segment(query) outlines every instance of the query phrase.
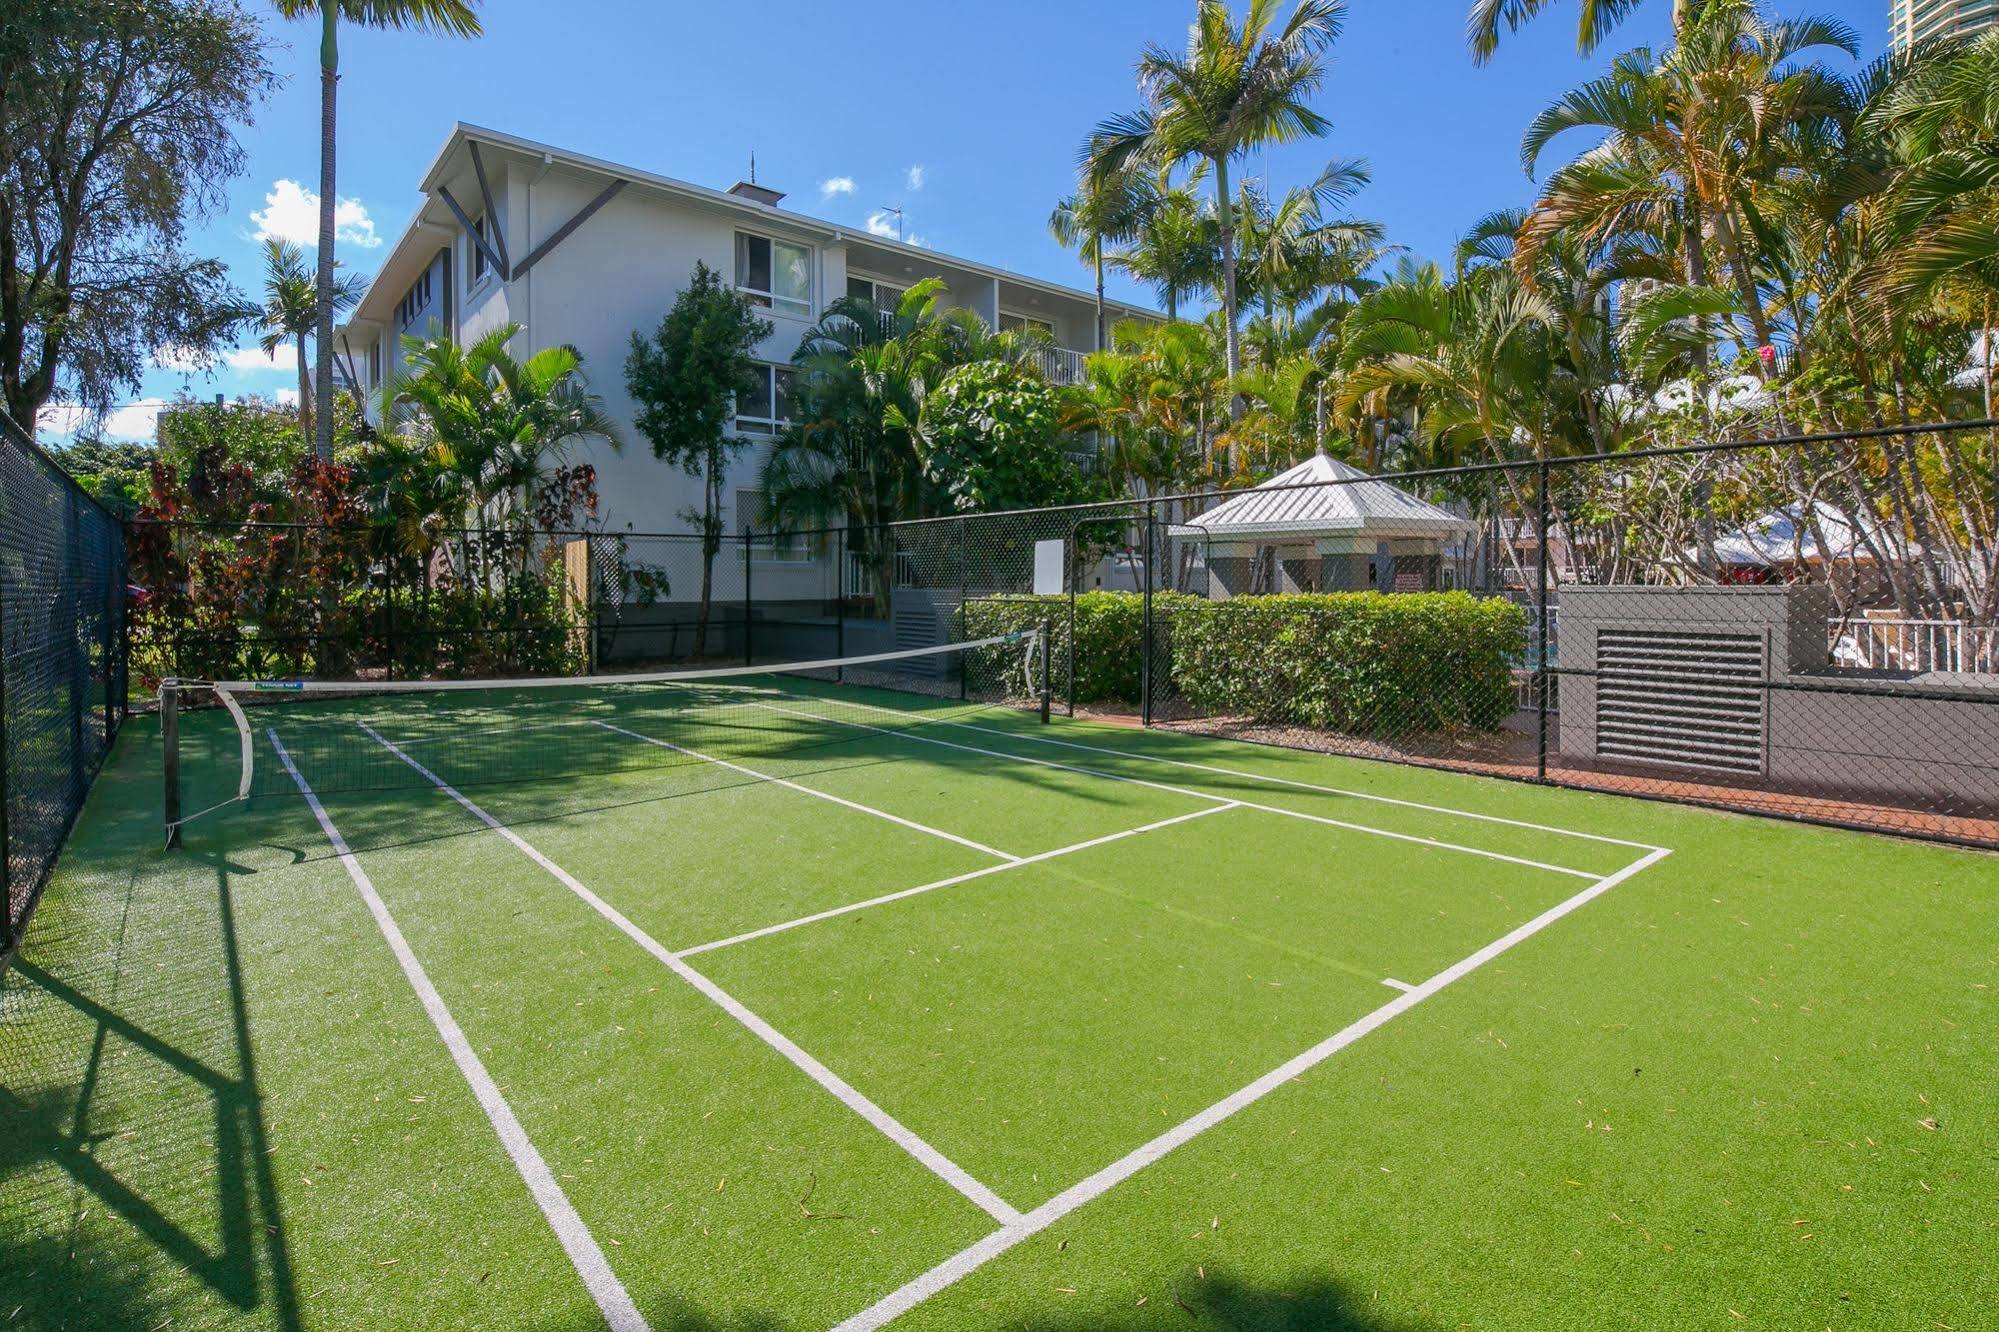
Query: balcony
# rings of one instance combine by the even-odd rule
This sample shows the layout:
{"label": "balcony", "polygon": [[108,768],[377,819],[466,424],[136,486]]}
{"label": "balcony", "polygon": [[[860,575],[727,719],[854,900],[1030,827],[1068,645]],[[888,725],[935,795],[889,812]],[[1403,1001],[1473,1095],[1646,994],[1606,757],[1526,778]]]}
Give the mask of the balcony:
{"label": "balcony", "polygon": [[1068,386],[1082,383],[1084,378],[1084,353],[1060,347],[1045,346],[1030,348],[1027,353],[1028,362],[1051,384]]}

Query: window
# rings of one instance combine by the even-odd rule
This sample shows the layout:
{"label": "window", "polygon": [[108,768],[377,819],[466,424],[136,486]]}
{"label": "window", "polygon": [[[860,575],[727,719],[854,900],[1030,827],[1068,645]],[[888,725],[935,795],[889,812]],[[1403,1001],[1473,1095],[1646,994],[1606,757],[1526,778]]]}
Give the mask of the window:
{"label": "window", "polygon": [[482,280],[489,270],[489,266],[485,251],[480,241],[490,242],[492,236],[486,215],[482,215],[473,222],[473,238],[469,242],[467,290],[469,290]]}
{"label": "window", "polygon": [[737,399],[735,427],[740,434],[773,435],[789,423],[790,399],[797,373],[794,367],[766,363],[756,366],[757,386]]}
{"label": "window", "polygon": [[745,233],[736,233],[736,286],[757,305],[779,312],[805,317],[811,311],[811,250],[806,246]]}
{"label": "window", "polygon": [[1001,331],[1010,331],[1018,333],[1040,333],[1052,340],[1055,335],[1055,328],[1051,321],[1035,317],[1005,312],[1000,312],[999,321]]}
{"label": "window", "polygon": [[885,312],[892,314],[896,312],[905,293],[905,289],[862,275],[850,273],[847,279],[847,295],[852,298],[869,301]]}
{"label": "window", "polygon": [[809,563],[813,557],[806,537],[796,533],[777,533],[769,530],[764,493],[761,489],[738,489],[735,494],[735,515],[738,531],[747,526],[753,534],[749,549],[752,558],[758,561],[792,563]]}
{"label": "window", "polygon": [[428,308],[431,298],[431,270],[427,268],[422,275],[412,284],[399,304],[397,313],[400,326],[406,329],[412,327],[417,316]]}
{"label": "window", "polygon": [[381,344],[379,340],[370,346],[368,356],[368,387],[378,387],[382,381]]}

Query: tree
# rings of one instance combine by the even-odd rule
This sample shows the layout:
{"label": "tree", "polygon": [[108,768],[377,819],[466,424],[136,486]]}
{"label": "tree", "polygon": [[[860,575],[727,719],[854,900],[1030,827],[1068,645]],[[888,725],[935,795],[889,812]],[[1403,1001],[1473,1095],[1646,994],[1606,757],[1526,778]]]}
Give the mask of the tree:
{"label": "tree", "polygon": [[855,298],[838,299],[806,334],[793,358],[797,373],[791,426],[778,438],[759,476],[770,518],[783,531],[836,521],[845,524],[847,552],[873,570],[879,614],[888,615],[896,544],[889,525],[898,520],[926,515],[942,507],[936,490],[925,475],[915,429],[930,391],[957,366],[984,359],[1009,359],[1033,346],[1007,334],[994,334],[968,309],[942,309],[943,282],[929,278],[908,289],[892,312]]}
{"label": "tree", "polygon": [[1226,0],[1200,0],[1184,54],[1148,45],[1138,63],[1138,82],[1147,106],[1100,123],[1085,149],[1085,169],[1092,180],[1105,181],[1144,162],[1164,171],[1204,162],[1212,173],[1220,258],[1227,370],[1231,387],[1240,368],[1235,208],[1229,166],[1256,147],[1325,135],[1331,125],[1306,103],[1324,80],[1324,55],[1339,32],[1344,14],[1343,0],[1299,0],[1282,28],[1275,27],[1276,0],[1251,0],[1241,25],[1236,24]]}
{"label": "tree", "polygon": [[1107,256],[1110,263],[1137,279],[1153,286],[1166,306],[1169,321],[1178,319],[1180,300],[1219,281],[1219,240],[1213,215],[1188,188],[1172,187],[1160,191],[1147,205],[1124,249]]}
{"label": "tree", "polygon": [[[265,244],[265,275],[260,348],[269,356],[289,338],[296,350],[301,437],[313,439],[312,394],[306,358],[306,339],[317,329],[319,296],[316,275],[308,268],[301,247],[273,238]],[[356,305],[366,289],[366,281],[355,274],[336,279],[333,290],[334,312],[337,316]]]}
{"label": "tree", "polygon": [[[1474,0],[1467,22],[1468,37],[1476,63],[1484,64],[1496,51],[1501,26],[1513,32],[1547,8],[1550,0]],[[1582,56],[1592,55],[1604,38],[1641,5],[1643,0],[1578,0],[1577,53]],[[1675,34],[1683,30],[1695,13],[1699,0],[1672,0],[1672,23]]]}
{"label": "tree", "polygon": [[1079,179],[1077,193],[1058,202],[1048,221],[1050,233],[1061,245],[1077,248],[1082,261],[1093,266],[1095,278],[1095,350],[1103,349],[1107,335],[1104,283],[1108,245],[1131,239],[1147,208],[1150,181],[1143,172],[1131,171],[1098,175],[1085,171]]}
{"label": "tree", "polygon": [[336,117],[338,70],[338,28],[340,21],[381,28],[428,30],[463,37],[478,36],[482,29],[475,11],[477,0],[273,0],[279,13],[289,20],[312,14],[320,20],[321,107],[317,282],[318,323],[313,376],[317,430],[314,447],[323,461],[332,459],[332,335],[335,299]]}
{"label": "tree", "polygon": [[1024,367],[1001,360],[980,360],[949,371],[925,399],[916,433],[926,475],[958,512],[989,512],[1084,502],[1095,497],[1080,470],[1062,449],[1062,393]]}
{"label": "tree", "polygon": [[66,446],[52,451],[51,455],[81,487],[120,520],[130,520],[147,500],[151,467],[158,457],[156,447],[147,444],[110,442],[92,438],[80,438]]}
{"label": "tree", "polygon": [[275,84],[258,27],[232,0],[48,0],[10,8],[0,23],[0,385],[9,414],[31,431],[41,408],[59,393],[102,410],[122,391],[135,391],[159,348],[201,362],[255,312],[230,284],[221,261],[189,255],[183,246],[186,226],[226,205],[225,183],[242,171],[245,160],[232,126],[248,119]]}
{"label": "tree", "polygon": [[747,442],[733,433],[736,401],[759,389],[756,347],[773,333],[774,325],[705,263],[697,262],[692,278],[650,339],[633,333],[625,370],[628,390],[640,407],[636,427],[650,442],[655,456],[703,479],[702,507],[682,515],[701,532],[703,572],[694,654],[705,654],[713,587],[713,564],[722,542],[722,488],[730,460]]}

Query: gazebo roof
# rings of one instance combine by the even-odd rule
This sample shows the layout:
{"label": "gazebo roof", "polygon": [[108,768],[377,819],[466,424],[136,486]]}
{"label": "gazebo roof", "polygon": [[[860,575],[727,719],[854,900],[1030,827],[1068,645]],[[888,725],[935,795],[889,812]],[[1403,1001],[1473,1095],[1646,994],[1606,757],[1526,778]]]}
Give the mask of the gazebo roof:
{"label": "gazebo roof", "polygon": [[1322,449],[1304,462],[1258,486],[1226,500],[1172,528],[1172,535],[1246,539],[1264,536],[1333,535],[1446,539],[1475,531],[1477,524],[1414,496],[1384,480],[1330,457]]}

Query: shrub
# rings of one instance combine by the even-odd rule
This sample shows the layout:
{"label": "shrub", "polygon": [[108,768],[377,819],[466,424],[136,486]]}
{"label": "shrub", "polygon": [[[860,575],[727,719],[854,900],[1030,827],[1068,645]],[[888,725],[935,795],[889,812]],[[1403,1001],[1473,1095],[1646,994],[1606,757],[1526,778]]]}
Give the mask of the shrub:
{"label": "shrub", "polygon": [[1190,702],[1209,713],[1377,736],[1495,729],[1514,708],[1511,664],[1525,649],[1526,615],[1521,607],[1500,599],[1480,599],[1461,592],[1404,594],[1352,593],[1263,596],[1177,608],[1167,616],[1174,688]]}
{"label": "shrub", "polygon": [[[1083,704],[1111,702],[1138,705],[1142,686],[1143,596],[1131,592],[1093,591],[1075,597],[1075,701]],[[1064,692],[1069,649],[1069,598],[1065,596],[1018,597],[976,600],[967,606],[967,629],[972,638],[1032,629],[1046,618],[1051,624],[1053,642],[1052,675],[1058,695]],[[1154,593],[1155,615],[1162,618],[1169,609],[1206,604],[1199,598],[1172,592]]]}
{"label": "shrub", "polygon": [[[1527,614],[1515,604],[1458,593],[1386,594],[1374,592],[1246,597],[1220,603],[1180,593],[1155,592],[1155,667],[1167,675],[1176,695],[1211,714],[1375,736],[1495,729],[1515,707],[1511,665],[1525,649]],[[1140,702],[1144,598],[1130,592],[1089,592],[1075,598],[1075,699],[1077,703]],[[976,600],[967,606],[966,628],[972,638],[1028,629],[1047,619],[1052,627],[1055,690],[1062,693],[1069,648],[1068,597],[1021,597]]]}

